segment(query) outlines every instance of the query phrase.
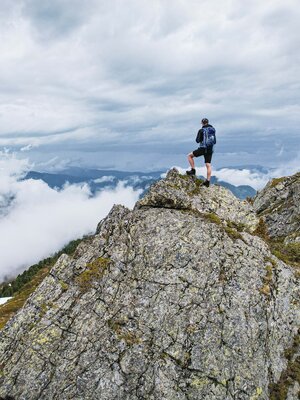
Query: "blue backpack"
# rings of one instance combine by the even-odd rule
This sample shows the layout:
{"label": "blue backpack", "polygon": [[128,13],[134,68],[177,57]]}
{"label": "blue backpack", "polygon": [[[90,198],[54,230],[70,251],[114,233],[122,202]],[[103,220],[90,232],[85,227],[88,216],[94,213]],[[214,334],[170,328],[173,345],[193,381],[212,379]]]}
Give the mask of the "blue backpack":
{"label": "blue backpack", "polygon": [[200,146],[200,147],[205,148],[211,147],[212,149],[216,142],[216,135],[215,128],[214,128],[211,126],[207,127],[203,127],[203,141]]}

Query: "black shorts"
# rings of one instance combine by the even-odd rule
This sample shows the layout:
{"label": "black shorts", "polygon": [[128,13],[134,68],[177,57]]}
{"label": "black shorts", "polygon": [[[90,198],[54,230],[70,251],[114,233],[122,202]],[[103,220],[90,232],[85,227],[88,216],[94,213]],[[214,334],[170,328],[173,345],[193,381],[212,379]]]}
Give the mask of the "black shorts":
{"label": "black shorts", "polygon": [[192,152],[194,156],[195,157],[204,156],[205,163],[211,163],[211,162],[213,151],[211,148],[198,148]]}

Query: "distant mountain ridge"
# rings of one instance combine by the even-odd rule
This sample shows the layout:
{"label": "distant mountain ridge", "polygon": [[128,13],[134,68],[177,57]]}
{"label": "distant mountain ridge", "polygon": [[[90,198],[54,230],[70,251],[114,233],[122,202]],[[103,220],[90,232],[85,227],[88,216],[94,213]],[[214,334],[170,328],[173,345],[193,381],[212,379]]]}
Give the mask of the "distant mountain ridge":
{"label": "distant mountain ridge", "polygon": [[[165,171],[141,172],[135,172],[112,170],[84,169],[77,167],[73,167],[55,173],[31,171],[29,171],[23,179],[40,179],[47,183],[51,187],[62,188],[67,182],[71,184],[76,184],[85,182],[88,183],[93,193],[104,188],[113,189],[119,181],[126,181],[125,186],[131,186],[135,189],[142,189],[143,192],[149,188],[151,184],[158,180]],[[236,186],[220,180],[213,176],[212,179],[212,183],[228,188],[234,195],[240,199],[244,199],[247,197],[253,197],[256,193],[255,189],[248,185],[242,185]]]}

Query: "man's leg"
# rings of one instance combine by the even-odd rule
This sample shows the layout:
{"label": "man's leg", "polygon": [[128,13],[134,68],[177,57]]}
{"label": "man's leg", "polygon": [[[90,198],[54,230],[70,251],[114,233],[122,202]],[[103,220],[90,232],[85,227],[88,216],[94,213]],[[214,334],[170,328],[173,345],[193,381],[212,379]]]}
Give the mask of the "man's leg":
{"label": "man's leg", "polygon": [[191,154],[188,154],[188,161],[192,169],[195,169],[194,157],[193,153],[189,153]]}
{"label": "man's leg", "polygon": [[211,173],[212,172],[211,165],[211,161],[213,152],[208,150],[207,149],[204,155],[205,163],[207,170],[207,178],[205,182],[202,184],[207,187],[211,186],[210,185]]}
{"label": "man's leg", "polygon": [[187,171],[186,172],[187,175],[195,176],[196,175],[194,159],[195,155],[194,156],[193,152],[189,154],[188,155],[188,161],[191,167],[191,170]]}
{"label": "man's leg", "polygon": [[207,181],[210,181],[211,177],[211,163],[206,163],[207,173]]}
{"label": "man's leg", "polygon": [[211,163],[206,162],[205,164],[207,169],[207,177],[206,182],[205,180],[202,184],[207,187],[211,186],[210,185],[211,171]]}

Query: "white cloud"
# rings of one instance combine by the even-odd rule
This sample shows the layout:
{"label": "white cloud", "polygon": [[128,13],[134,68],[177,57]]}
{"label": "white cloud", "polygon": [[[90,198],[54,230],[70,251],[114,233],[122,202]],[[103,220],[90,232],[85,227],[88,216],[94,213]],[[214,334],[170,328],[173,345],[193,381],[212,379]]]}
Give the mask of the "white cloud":
{"label": "white cloud", "polygon": [[248,185],[256,189],[262,188],[267,183],[270,178],[269,176],[262,173],[257,172],[253,172],[247,169],[237,170],[239,169],[232,169],[224,168],[214,172],[214,175],[220,180],[227,182],[236,186],[243,185]]}
{"label": "white cloud", "polygon": [[[265,172],[263,172],[258,169],[252,168],[254,169],[245,168],[239,169],[234,167],[230,168],[213,169],[212,175],[218,178],[218,180],[224,181],[236,186],[244,185],[248,185],[252,187],[257,190],[262,189],[271,179],[286,176],[292,175],[299,172],[300,158],[300,153],[298,153],[297,157],[280,165],[275,168],[270,169]],[[196,175],[206,177],[206,167],[196,167]],[[181,167],[175,166],[181,174],[185,174],[189,168],[185,169]],[[167,174],[162,174],[163,178]]]}
{"label": "white cloud", "polygon": [[[252,187],[257,190],[262,189],[271,179],[286,176],[292,175],[299,171],[300,157],[299,157],[297,162],[294,160],[286,165],[282,165],[274,169],[270,169],[268,173],[259,172],[246,169],[223,168],[219,170],[214,171],[213,174],[220,180],[227,182],[236,186],[243,185],[248,185]],[[202,176],[205,172],[202,168]]]}
{"label": "white cloud", "polygon": [[14,191],[16,181],[24,176],[31,166],[28,159],[21,159],[17,158],[15,154],[11,154],[7,148],[5,152],[0,152],[0,194],[4,195],[10,192],[10,191]]}
{"label": "white cloud", "polygon": [[38,147],[38,145],[34,143],[31,143],[21,148],[20,149],[21,152],[24,152],[32,150],[34,148]]}
{"label": "white cloud", "polygon": [[96,183],[111,182],[112,182],[116,179],[115,178],[114,176],[103,176],[100,178],[99,178],[92,180]]}
{"label": "white cloud", "polygon": [[0,281],[6,276],[12,276],[18,271],[46,257],[60,249],[71,240],[95,231],[97,223],[104,218],[114,204],[122,204],[131,208],[137,200],[140,192],[134,190],[130,187],[126,187],[121,183],[113,190],[105,190],[92,197],[88,185],[69,185],[60,190],[51,189],[47,184],[39,180],[19,180],[28,164],[26,160],[17,160],[13,156],[0,159],[1,178],[0,183],[0,198],[3,202],[3,208],[8,207],[5,203],[9,198],[13,198],[8,211],[0,219],[0,250],[1,256]]}

